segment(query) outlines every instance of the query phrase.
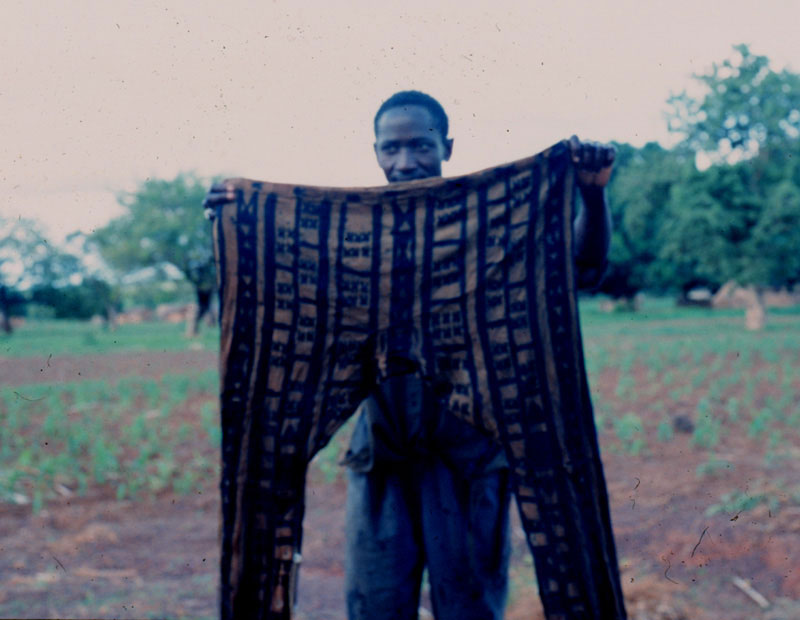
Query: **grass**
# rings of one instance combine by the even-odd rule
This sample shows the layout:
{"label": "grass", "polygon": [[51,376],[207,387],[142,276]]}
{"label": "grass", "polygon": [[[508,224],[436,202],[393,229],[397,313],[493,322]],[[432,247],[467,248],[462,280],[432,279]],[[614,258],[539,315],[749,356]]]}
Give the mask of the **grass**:
{"label": "grass", "polygon": [[187,339],[184,335],[184,325],[154,322],[119,326],[112,331],[85,321],[59,321],[28,321],[10,335],[0,334],[0,356],[7,357],[62,355],[81,355],[139,351],[178,351],[195,349],[218,350],[218,329],[203,326],[197,339]]}

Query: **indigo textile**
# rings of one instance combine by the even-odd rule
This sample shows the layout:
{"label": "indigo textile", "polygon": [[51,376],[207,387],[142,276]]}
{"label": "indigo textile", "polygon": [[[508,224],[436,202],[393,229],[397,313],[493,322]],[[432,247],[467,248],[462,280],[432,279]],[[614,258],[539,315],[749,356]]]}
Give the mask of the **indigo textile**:
{"label": "indigo textile", "polygon": [[365,188],[327,188],[235,180],[236,201],[219,208],[213,220],[221,312],[222,521],[221,530],[221,618],[290,619],[302,530],[305,476],[308,463],[352,413],[377,382],[412,367],[436,385],[442,407],[497,440],[505,448],[522,521],[534,559],[541,599],[549,620],[625,618],[607,498],[583,360],[576,299],[572,241],[574,176],[568,144],[564,141],[535,156],[466,176]]}

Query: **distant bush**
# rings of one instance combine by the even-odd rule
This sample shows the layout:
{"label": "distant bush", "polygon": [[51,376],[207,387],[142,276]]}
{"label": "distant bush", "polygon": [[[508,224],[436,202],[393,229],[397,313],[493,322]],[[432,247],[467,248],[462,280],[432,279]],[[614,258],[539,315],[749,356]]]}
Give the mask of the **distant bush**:
{"label": "distant bush", "polygon": [[[37,315],[36,318],[79,319],[83,320],[88,319],[95,315],[105,315],[109,307],[113,302],[113,291],[109,284],[99,279],[87,278],[81,284],[61,286],[57,287],[49,285],[37,287],[31,292],[31,301],[35,306]],[[45,308],[49,308],[53,311],[49,318],[43,314]]]}

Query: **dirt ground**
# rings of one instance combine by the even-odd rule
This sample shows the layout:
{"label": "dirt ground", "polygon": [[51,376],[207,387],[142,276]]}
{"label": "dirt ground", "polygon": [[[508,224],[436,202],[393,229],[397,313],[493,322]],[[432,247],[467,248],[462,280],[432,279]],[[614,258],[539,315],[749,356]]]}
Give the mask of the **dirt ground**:
{"label": "dirt ground", "polygon": [[[800,508],[790,505],[774,512],[764,504],[743,513],[705,515],[724,491],[764,492],[747,486],[763,479],[763,463],[747,441],[728,434],[719,450],[737,467],[698,479],[695,470],[707,457],[690,446],[688,434],[677,433],[672,441],[653,445],[650,453],[638,456],[624,454],[603,443],[605,471],[611,499],[612,516],[630,617],[634,620],[700,620],[716,618],[731,620],[797,620],[800,616]],[[211,618],[216,615],[219,498],[215,480],[205,480],[191,496],[166,493],[142,502],[115,501],[110,490],[94,489],[88,497],[62,497],[34,516],[29,506],[0,505],[0,617],[39,618]],[[340,620],[345,618],[343,588],[344,481],[327,482],[321,471],[311,467],[297,618],[305,620]],[[201,352],[62,358],[49,363],[39,358],[0,360],[0,383],[9,386],[48,381],[116,377],[129,373],[156,377],[162,373],[209,369],[215,364],[215,355]],[[514,553],[507,620],[542,618],[527,548],[516,517],[514,521]],[[606,372],[592,383],[598,393],[613,393],[617,378]],[[770,603],[765,610],[732,581],[741,578]],[[784,464],[783,478],[800,479],[800,458]],[[191,409],[179,413],[195,424]],[[767,489],[779,497],[784,488]]]}

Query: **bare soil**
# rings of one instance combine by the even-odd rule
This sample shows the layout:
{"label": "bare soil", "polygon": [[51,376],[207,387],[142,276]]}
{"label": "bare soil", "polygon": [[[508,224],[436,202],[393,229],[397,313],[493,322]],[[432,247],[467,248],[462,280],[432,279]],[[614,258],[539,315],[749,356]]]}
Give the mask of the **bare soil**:
{"label": "bare soil", "polygon": [[[636,620],[699,620],[721,618],[728,620],[790,620],[800,618],[800,509],[787,500],[775,513],[764,503],[748,511],[707,516],[707,511],[726,491],[765,492],[780,498],[788,492],[777,480],[800,480],[800,458],[782,464],[772,489],[763,464],[763,446],[738,435],[726,434],[718,451],[736,467],[698,478],[695,468],[708,458],[689,443],[689,435],[678,432],[670,442],[650,442],[650,450],[634,456],[619,449],[611,433],[600,435],[615,533],[630,617]],[[204,480],[190,496],[165,493],[140,502],[116,501],[109,490],[93,489],[87,497],[62,497],[34,515],[29,506],[0,505],[0,617],[29,618],[215,618],[217,603],[219,500],[216,480]],[[298,618],[308,620],[345,619],[343,588],[344,483],[341,476],[332,483],[313,465],[309,478]],[[157,377],[164,373],[211,369],[216,363],[216,355],[200,351],[177,353],[87,356],[46,361],[38,358],[0,360],[0,383],[7,387],[45,381],[95,379],[133,374]],[[528,552],[516,517],[508,620],[542,619]],[[596,392],[611,400],[617,377],[606,371],[592,383]],[[746,579],[771,605],[764,610],[732,582],[735,577]],[[644,400],[638,413],[649,426],[659,419]],[[178,410],[188,424],[198,425],[197,413],[189,407]]]}

